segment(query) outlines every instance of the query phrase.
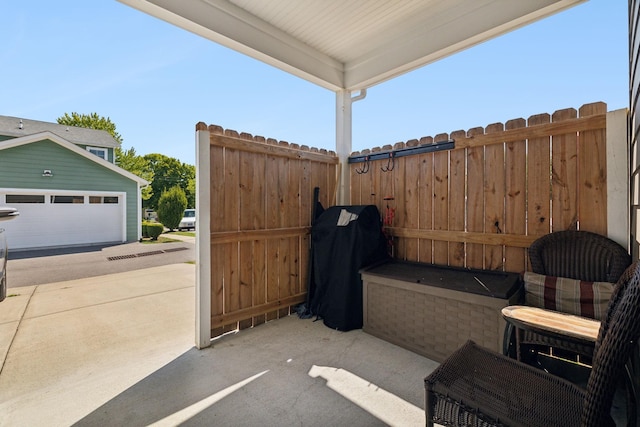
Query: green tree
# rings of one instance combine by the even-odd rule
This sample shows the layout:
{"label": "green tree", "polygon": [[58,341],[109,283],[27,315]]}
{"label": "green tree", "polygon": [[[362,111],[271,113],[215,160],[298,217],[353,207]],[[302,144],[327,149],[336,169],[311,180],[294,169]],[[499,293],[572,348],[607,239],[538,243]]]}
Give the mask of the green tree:
{"label": "green tree", "polygon": [[195,170],[195,166],[184,163],[181,164],[184,169],[185,176],[187,177],[186,186],[184,189],[187,199],[188,204],[188,208],[195,208],[196,191]]}
{"label": "green tree", "polygon": [[[115,149],[115,154],[116,164],[120,167],[144,179],[151,184],[154,178],[153,172],[150,168],[146,159],[142,156],[138,156],[133,147],[127,150],[122,149],[120,146]],[[141,193],[142,200],[148,200],[153,194],[153,189],[151,185],[148,185],[142,188]]]}
{"label": "green tree", "polygon": [[123,141],[121,135],[116,130],[116,125],[111,121],[109,117],[106,118],[97,114],[98,113],[82,114],[72,112],[70,116],[67,112],[56,120],[58,124],[106,131],[110,133],[113,138],[121,145]]}
{"label": "green tree", "polygon": [[160,222],[172,231],[178,227],[183,215],[184,211],[187,206],[187,199],[185,194],[181,187],[176,185],[162,192],[158,202],[157,211],[159,223]]}
{"label": "green tree", "polygon": [[195,208],[196,194],[196,188],[195,171],[195,167],[193,167],[193,178],[190,178],[187,185],[187,189],[186,194],[189,208]]}
{"label": "green tree", "polygon": [[145,155],[144,158],[148,163],[149,170],[151,170],[154,178],[151,184],[153,195],[147,200],[143,204],[146,208],[157,209],[160,197],[163,191],[174,186],[179,186],[185,194],[187,199],[187,207],[191,208],[195,207],[195,184],[190,184],[190,180],[195,183],[195,167],[181,162],[177,159],[160,154],[155,153]]}
{"label": "green tree", "polygon": [[[183,163],[176,159],[160,154],[150,154],[138,157],[133,147],[127,150],[122,149],[120,145],[115,150],[115,159],[118,166],[148,181],[150,185],[142,189],[143,207],[157,210],[159,199],[163,191],[176,185],[180,186],[186,195],[187,201],[187,207],[195,208],[195,166]],[[102,117],[96,113],[84,114],[73,112],[70,114],[66,113],[57,119],[58,123],[70,126],[74,126],[106,131],[110,133],[121,146],[123,140],[116,130],[116,125],[107,117]]]}
{"label": "green tree", "polygon": [[[117,132],[115,124],[107,116],[106,118],[95,113],[85,114],[80,114],[75,111],[70,114],[66,113],[57,119],[57,123],[65,125],[106,131],[120,144],[115,149],[115,163],[120,167],[142,178],[151,183],[153,180],[153,171],[149,168],[146,160],[142,157],[137,155],[133,147],[128,150],[123,150],[121,147],[123,140],[121,135]],[[153,194],[153,188],[149,185],[141,189],[141,196],[143,200],[148,200]]]}

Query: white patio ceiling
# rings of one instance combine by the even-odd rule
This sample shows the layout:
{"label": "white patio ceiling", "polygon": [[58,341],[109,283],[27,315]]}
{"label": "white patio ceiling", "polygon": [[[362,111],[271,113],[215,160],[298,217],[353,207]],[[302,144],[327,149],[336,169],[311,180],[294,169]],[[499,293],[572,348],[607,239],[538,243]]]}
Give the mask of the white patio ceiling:
{"label": "white patio ceiling", "polygon": [[126,4],[216,42],[334,91],[364,89],[452,54],[587,0],[118,0]]}

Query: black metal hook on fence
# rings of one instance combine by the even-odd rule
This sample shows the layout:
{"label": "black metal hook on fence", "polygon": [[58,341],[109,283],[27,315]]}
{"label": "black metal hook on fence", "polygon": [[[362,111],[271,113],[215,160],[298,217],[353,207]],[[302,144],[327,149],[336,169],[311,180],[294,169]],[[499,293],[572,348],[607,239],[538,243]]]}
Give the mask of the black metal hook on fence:
{"label": "black metal hook on fence", "polygon": [[387,165],[385,166],[387,167],[381,167],[381,170],[384,172],[388,172],[393,170],[395,165],[395,161],[394,154],[393,152],[389,152],[389,156]]}
{"label": "black metal hook on fence", "polygon": [[356,173],[361,174],[365,174],[369,171],[370,167],[370,161],[369,156],[365,156],[364,159],[364,165],[359,169],[355,168]]}

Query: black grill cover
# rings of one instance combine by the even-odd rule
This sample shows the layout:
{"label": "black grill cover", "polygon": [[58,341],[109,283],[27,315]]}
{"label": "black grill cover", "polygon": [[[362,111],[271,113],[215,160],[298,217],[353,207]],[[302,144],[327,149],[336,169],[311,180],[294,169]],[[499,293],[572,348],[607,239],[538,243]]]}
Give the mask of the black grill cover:
{"label": "black grill cover", "polygon": [[363,320],[362,283],[359,270],[368,266],[388,259],[386,240],[382,232],[380,213],[374,204],[364,206],[336,206],[328,208],[317,218],[312,227],[312,278],[309,291],[309,308],[312,314],[321,317],[325,325],[333,329],[344,331],[362,328]]}

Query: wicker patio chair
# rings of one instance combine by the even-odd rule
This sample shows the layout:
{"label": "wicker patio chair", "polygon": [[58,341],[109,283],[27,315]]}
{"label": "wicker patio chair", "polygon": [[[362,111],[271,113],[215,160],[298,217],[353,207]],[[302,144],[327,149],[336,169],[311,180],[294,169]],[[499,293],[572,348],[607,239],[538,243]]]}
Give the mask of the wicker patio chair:
{"label": "wicker patio chair", "polygon": [[595,347],[593,362],[586,389],[544,371],[503,355],[482,348],[470,341],[455,352],[430,375],[425,379],[426,399],[425,407],[427,427],[436,423],[446,426],[568,426],[595,427],[615,425],[610,414],[615,391],[622,377],[626,362],[636,347],[640,332],[640,272],[637,263],[627,269],[618,282],[601,325]]}
{"label": "wicker patio chair", "polygon": [[[542,275],[567,278],[590,282],[606,282],[615,283],[631,263],[631,259],[625,248],[605,236],[586,231],[568,230],[547,234],[534,241],[528,249],[532,272]],[[581,361],[590,364],[594,346],[585,346],[562,337],[542,335],[530,330],[522,331],[516,344],[514,327],[507,323],[504,342],[505,344],[504,353],[513,357],[517,355],[524,361],[531,364],[535,363],[538,353],[548,353],[551,347],[555,355],[574,360],[576,355],[581,356]]]}
{"label": "wicker patio chair", "polygon": [[529,256],[533,272],[550,276],[563,277],[594,282],[610,282],[615,283],[630,264],[631,260],[627,250],[617,243],[602,235],[586,231],[566,230],[548,234],[539,238],[529,246]]}

